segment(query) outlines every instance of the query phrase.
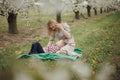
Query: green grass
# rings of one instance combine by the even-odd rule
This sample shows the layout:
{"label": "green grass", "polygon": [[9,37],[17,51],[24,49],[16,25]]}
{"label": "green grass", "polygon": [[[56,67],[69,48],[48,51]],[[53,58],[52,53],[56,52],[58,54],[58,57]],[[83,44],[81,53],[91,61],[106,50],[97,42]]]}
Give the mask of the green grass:
{"label": "green grass", "polygon": [[[98,69],[99,71],[100,66],[104,64],[105,63],[109,63],[117,66],[118,70],[116,73],[118,75],[120,72],[119,73],[120,67],[120,61],[119,63],[120,57],[120,37],[119,38],[120,32],[120,12],[115,12],[117,13],[110,13],[105,16],[97,15],[99,16],[88,18],[90,19],[81,19],[77,21],[73,22],[69,22],[73,20],[73,14],[64,15],[62,16],[63,21],[67,21],[69,25],[70,23],[71,28],[71,32],[75,39],[76,43],[76,47],[77,47],[83,50],[83,56],[82,61],[84,61],[90,65],[94,70],[96,73]],[[28,53],[32,42],[35,40],[39,41],[43,46],[47,45],[48,39],[48,37],[46,36],[42,38],[39,38],[39,33],[36,31],[35,35],[38,35],[34,37],[33,41],[16,45],[9,46],[6,48],[0,51],[0,71],[6,71],[11,70],[16,57],[16,51],[21,51],[21,53]],[[43,26],[45,26],[46,22],[54,16],[43,16],[40,18],[34,17],[34,16],[32,17],[35,18],[30,20],[31,25],[30,27],[35,29],[36,28]],[[23,24],[24,26],[24,21],[23,23],[22,20],[17,24],[20,26],[24,29]],[[50,61],[48,61],[47,64],[54,66],[55,65],[54,62]],[[3,23],[2,23],[3,25],[0,26],[0,29],[4,29],[2,28],[6,25]],[[33,33],[29,34],[30,35]],[[41,26],[38,26],[39,25]],[[24,63],[24,60],[23,61]]]}
{"label": "green grass", "polygon": [[[90,60],[95,59],[93,58],[99,56],[101,57],[97,58],[98,63],[99,62],[99,58],[103,57],[101,58],[103,58],[103,60],[108,57],[109,52],[113,50],[111,50],[112,46],[113,44],[114,46],[114,40],[116,40],[116,37],[120,37],[118,36],[113,36],[115,35],[119,35],[119,30],[120,29],[119,26],[120,19],[119,21],[120,16],[119,13],[113,13],[115,14],[110,14],[105,17],[98,19],[94,20],[90,19],[88,22],[88,20],[81,24],[78,24],[74,25],[78,28],[72,28],[72,32],[74,35],[78,47],[82,48],[85,54],[84,53],[85,57],[89,60],[88,61],[91,62]],[[87,57],[88,57],[90,58],[88,59]],[[118,30],[115,30],[117,29],[118,29]],[[118,31],[118,33],[115,32],[117,32]],[[102,54],[103,56],[101,56]],[[107,58],[106,60],[108,60]]]}

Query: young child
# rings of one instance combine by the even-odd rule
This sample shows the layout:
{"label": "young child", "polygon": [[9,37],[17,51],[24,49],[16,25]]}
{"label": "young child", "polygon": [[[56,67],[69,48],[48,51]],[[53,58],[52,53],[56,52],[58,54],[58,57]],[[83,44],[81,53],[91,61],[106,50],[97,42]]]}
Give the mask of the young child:
{"label": "young child", "polygon": [[55,44],[49,45],[46,47],[44,49],[45,52],[55,53],[61,49],[61,47],[65,46],[65,44],[64,40],[61,40],[59,41]]}

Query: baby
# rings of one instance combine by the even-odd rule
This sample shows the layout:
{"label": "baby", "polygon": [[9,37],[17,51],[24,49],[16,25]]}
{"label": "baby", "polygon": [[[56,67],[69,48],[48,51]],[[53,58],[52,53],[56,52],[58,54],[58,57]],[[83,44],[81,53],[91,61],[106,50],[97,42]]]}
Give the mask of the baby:
{"label": "baby", "polygon": [[59,40],[61,41],[56,42],[56,44],[53,44],[46,47],[44,49],[45,52],[55,53],[61,49],[61,47],[65,46],[65,44],[64,40]]}

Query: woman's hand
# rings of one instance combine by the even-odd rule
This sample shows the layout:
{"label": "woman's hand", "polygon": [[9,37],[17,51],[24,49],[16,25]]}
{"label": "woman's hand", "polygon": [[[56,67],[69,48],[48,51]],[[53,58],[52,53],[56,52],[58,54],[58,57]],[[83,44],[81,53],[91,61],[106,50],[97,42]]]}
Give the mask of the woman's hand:
{"label": "woman's hand", "polygon": [[71,38],[70,32],[69,34],[66,30],[65,31],[61,24],[57,23],[59,24],[56,24],[56,28],[62,31],[63,33],[68,39]]}
{"label": "woman's hand", "polygon": [[48,46],[53,44],[53,41],[49,41],[47,45]]}
{"label": "woman's hand", "polygon": [[60,25],[62,24],[56,24],[56,28],[60,29],[61,30],[65,29]]}

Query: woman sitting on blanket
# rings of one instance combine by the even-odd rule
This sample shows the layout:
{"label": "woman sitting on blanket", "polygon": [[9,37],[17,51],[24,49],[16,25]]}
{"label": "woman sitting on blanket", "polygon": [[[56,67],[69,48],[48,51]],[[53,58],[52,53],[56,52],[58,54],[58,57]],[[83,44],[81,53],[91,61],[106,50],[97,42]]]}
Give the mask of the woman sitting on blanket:
{"label": "woman sitting on blanket", "polygon": [[[48,34],[50,38],[47,46],[48,47],[46,47],[42,50],[45,52],[50,52],[59,53],[66,54],[75,55],[80,57],[81,55],[74,52],[75,42],[73,37],[71,36],[69,26],[67,23],[59,23],[54,20],[50,20],[50,22],[49,20],[47,24]],[[55,38],[59,39],[58,40],[55,45],[54,42]]]}
{"label": "woman sitting on blanket", "polygon": [[69,25],[66,23],[59,23],[54,20],[50,20],[49,22],[48,20],[47,26],[48,30],[48,34],[50,37],[49,42],[47,46],[47,47],[43,49],[47,52],[46,48],[48,48],[49,47],[54,44],[54,41],[56,37],[58,40],[59,41],[55,44],[57,44],[56,47],[58,44],[59,50],[55,52],[57,53],[60,53],[74,55],[81,56],[81,55],[74,52],[75,44],[75,42],[73,36],[71,36],[70,31]]}

